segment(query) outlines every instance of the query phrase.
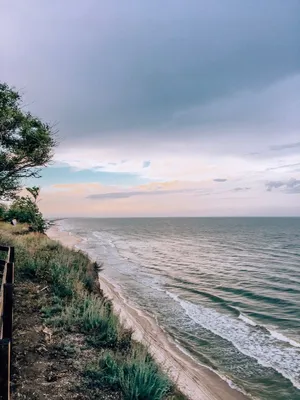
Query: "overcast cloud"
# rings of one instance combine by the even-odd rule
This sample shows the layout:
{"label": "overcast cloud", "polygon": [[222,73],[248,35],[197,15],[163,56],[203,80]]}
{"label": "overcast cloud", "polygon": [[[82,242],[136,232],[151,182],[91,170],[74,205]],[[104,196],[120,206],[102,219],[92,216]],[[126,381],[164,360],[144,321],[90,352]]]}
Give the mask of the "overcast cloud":
{"label": "overcast cloud", "polygon": [[[181,180],[198,181],[205,179],[221,183],[238,196],[258,187],[263,197],[278,182],[289,182],[290,178],[299,179],[299,169],[290,169],[283,166],[298,165],[300,158],[300,2],[296,0],[213,0],[119,1],[87,0],[83,2],[66,1],[11,0],[1,2],[0,36],[7,39],[0,41],[0,79],[23,90],[27,104],[31,110],[52,123],[57,123],[62,142],[55,155],[56,165],[65,165],[76,169],[134,174],[146,180]],[[300,193],[297,187],[288,187],[285,183],[284,193]],[[298,208],[296,200],[289,200],[292,207]]]}

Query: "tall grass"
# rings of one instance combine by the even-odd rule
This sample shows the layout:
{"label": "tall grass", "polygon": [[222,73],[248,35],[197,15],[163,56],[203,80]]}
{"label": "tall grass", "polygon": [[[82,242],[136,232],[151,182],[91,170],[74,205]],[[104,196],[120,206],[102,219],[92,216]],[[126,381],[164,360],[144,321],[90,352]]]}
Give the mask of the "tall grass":
{"label": "tall grass", "polygon": [[102,347],[108,347],[117,346],[120,341],[124,339],[123,334],[124,330],[122,330],[117,317],[111,310],[108,302],[104,299],[94,294],[85,293],[83,297],[74,298],[68,305],[66,305],[60,314],[52,319],[52,323],[57,326],[60,326],[69,331],[78,331],[89,335],[87,342]]}
{"label": "tall grass", "polygon": [[86,375],[93,385],[99,385],[117,390],[121,389],[124,395],[124,400],[161,400],[168,394],[171,388],[170,382],[166,376],[161,373],[157,366],[143,350],[141,353],[133,352],[124,359],[120,360],[116,359],[112,354],[108,353],[100,359],[98,365],[89,366],[86,371]]}

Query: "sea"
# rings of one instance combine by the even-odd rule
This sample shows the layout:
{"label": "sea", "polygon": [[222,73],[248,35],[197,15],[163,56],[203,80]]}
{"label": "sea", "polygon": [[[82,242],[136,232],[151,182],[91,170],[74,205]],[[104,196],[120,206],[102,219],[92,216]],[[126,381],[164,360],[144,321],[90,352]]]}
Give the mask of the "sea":
{"label": "sea", "polygon": [[139,308],[152,315],[179,348],[199,363],[213,370],[233,387],[247,394],[250,398],[268,400],[300,400],[300,218],[157,218],[89,219],[79,218],[60,221],[60,228],[82,238],[80,247],[94,259],[104,263],[104,275],[117,284],[128,299]]}

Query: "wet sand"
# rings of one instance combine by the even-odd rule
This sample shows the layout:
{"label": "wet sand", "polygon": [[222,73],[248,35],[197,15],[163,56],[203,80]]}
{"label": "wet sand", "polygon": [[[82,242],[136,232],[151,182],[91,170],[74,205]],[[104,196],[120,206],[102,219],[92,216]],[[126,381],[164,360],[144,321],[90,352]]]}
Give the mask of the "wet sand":
{"label": "wet sand", "polygon": [[[119,316],[122,323],[127,327],[133,329],[134,333],[133,337],[148,347],[149,351],[169,376],[177,385],[182,392],[191,400],[245,400],[249,398],[231,387],[215,373],[205,367],[200,365],[179,349],[171,339],[157,324],[154,318],[138,309],[125,298],[122,294],[121,288],[114,284],[102,273],[99,275],[100,286],[106,296],[112,301],[115,311]],[[60,241],[64,245],[71,248],[75,248],[80,243],[81,239],[66,232],[60,231],[57,227],[53,226],[46,232],[49,238]]]}

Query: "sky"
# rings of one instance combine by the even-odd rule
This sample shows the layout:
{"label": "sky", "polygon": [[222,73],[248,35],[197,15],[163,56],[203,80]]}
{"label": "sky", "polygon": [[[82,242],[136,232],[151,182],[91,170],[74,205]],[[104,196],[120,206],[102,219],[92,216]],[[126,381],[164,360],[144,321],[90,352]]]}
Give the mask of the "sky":
{"label": "sky", "polygon": [[24,104],[34,114],[53,125],[58,132],[59,145],[50,166],[42,172],[41,180],[25,182],[42,186],[40,208],[48,216],[126,217],[137,216],[300,216],[300,2],[296,0],[164,0],[128,0],[123,2],[114,0],[95,0],[75,1],[2,0],[0,18],[0,79],[19,89],[24,97]]}

